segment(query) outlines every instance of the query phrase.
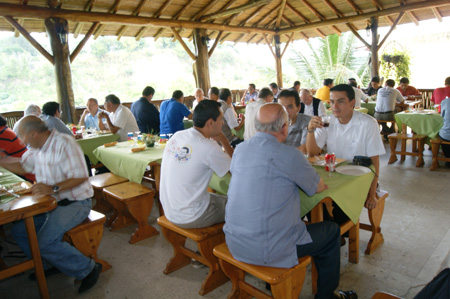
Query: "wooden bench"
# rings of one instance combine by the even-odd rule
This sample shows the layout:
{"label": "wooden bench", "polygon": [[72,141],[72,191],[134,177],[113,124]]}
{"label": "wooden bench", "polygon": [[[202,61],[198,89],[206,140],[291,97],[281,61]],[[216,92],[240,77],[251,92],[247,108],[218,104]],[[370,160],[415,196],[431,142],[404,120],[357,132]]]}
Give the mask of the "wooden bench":
{"label": "wooden bench", "polygon": [[64,234],[63,240],[71,244],[86,256],[92,258],[98,263],[103,265],[102,272],[107,270],[113,267],[106,261],[98,258],[97,253],[98,248],[101,242],[103,234],[103,225],[107,218],[102,214],[93,210],[92,209],[88,216],[82,223],[68,231]]}
{"label": "wooden bench", "polygon": [[[173,256],[168,263],[163,273],[168,274],[190,264],[192,258],[209,267],[209,272],[202,284],[199,294],[204,295],[208,293],[224,283],[228,280],[227,276],[221,270],[218,259],[214,256],[213,251],[214,247],[224,242],[225,238],[222,228],[224,223],[217,224],[210,227],[195,229],[184,229],[177,226],[170,222],[164,215],[158,218],[157,222],[161,227],[162,232],[165,237],[171,244],[174,250]],[[197,243],[199,254],[185,247],[186,238],[191,239]]]}
{"label": "wooden bench", "polygon": [[[89,181],[93,187],[94,191],[94,198],[96,201],[96,203],[92,209],[103,213],[109,213],[113,211],[113,207],[104,199],[103,194],[103,189],[110,186],[126,182],[128,181],[128,179],[118,176],[112,173],[105,173],[89,177]],[[112,219],[108,219],[107,226],[111,225]]]}
{"label": "wooden bench", "polygon": [[[391,155],[388,164],[391,164],[398,160],[396,155],[399,154],[401,155],[401,161],[405,161],[405,155],[415,156],[419,157],[416,163],[416,167],[423,167],[424,164],[423,153],[426,136],[424,135],[409,134],[399,133],[393,133],[388,136],[391,151]],[[413,152],[406,152],[406,140],[412,140],[413,144],[416,142],[418,143],[418,152],[411,151]],[[397,152],[396,148],[398,140],[402,141],[401,142],[401,150]]]}
{"label": "wooden bench", "polygon": [[[292,268],[278,268],[253,265],[238,261],[234,259],[229,250],[225,242],[214,248],[214,254],[219,260],[222,269],[232,282],[232,289],[227,298],[248,298],[252,297],[261,298],[279,298],[286,299],[290,298],[295,299],[299,298],[303,285],[306,274],[306,267],[310,264],[311,260],[310,256],[299,259],[299,264]],[[246,273],[250,274],[270,284],[273,297],[245,282],[245,277]]]}
{"label": "wooden bench", "polygon": [[105,198],[114,208],[113,221],[111,225],[111,231],[114,231],[132,224],[137,223],[138,227],[132,235],[129,243],[133,244],[134,243],[158,234],[160,233],[153,227],[148,224],[148,218],[152,209],[155,191],[133,182],[126,182],[123,183],[107,187],[103,189],[103,194]]}
{"label": "wooden bench", "polygon": [[434,171],[436,169],[440,167],[439,162],[440,161],[450,162],[450,158],[446,158],[445,156],[439,156],[439,152],[441,144],[448,145],[450,146],[450,142],[446,141],[444,141],[438,136],[437,138],[431,139],[431,145],[433,158],[432,160],[432,164],[430,168],[430,171]]}

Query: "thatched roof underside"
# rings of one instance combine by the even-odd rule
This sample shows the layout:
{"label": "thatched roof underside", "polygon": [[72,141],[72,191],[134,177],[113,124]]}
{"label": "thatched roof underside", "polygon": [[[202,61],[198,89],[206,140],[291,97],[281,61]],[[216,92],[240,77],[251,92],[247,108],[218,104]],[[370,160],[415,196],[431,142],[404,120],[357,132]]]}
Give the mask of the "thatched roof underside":
{"label": "thatched roof underside", "polygon": [[[16,11],[16,7],[24,7],[28,9],[38,7],[54,11],[59,9],[63,11],[76,11],[87,18],[95,13],[102,13],[99,26],[94,33],[94,38],[101,36],[130,36],[139,39],[145,37],[174,37],[172,30],[166,25],[161,26],[156,24],[145,25],[126,23],[124,24],[117,20],[108,20],[107,16],[114,15],[135,16],[144,19],[179,20],[173,25],[182,37],[192,38],[192,22],[204,25],[204,23],[230,25],[230,27],[225,27],[221,36],[221,41],[228,41],[252,43],[265,42],[263,32],[234,32],[229,28],[268,29],[268,36],[280,33],[281,42],[287,42],[293,33],[293,40],[321,37],[350,30],[350,26],[357,30],[366,28],[370,18],[374,13],[379,14],[379,27],[392,26],[401,12],[405,12],[398,24],[402,24],[431,19],[439,19],[450,16],[450,1],[430,0],[294,0],[160,0],[65,0],[52,10],[48,8],[47,0],[0,0],[0,16],[12,15],[28,32],[45,32],[44,19],[47,15],[40,13]],[[77,22],[81,19],[68,14],[66,18],[69,22],[70,33],[85,35],[94,22]],[[255,6],[222,16],[213,15],[248,4]],[[0,31],[14,31],[12,25],[0,17]],[[219,30],[207,30],[210,39],[214,39],[218,36]],[[187,27],[181,21],[191,21]]]}

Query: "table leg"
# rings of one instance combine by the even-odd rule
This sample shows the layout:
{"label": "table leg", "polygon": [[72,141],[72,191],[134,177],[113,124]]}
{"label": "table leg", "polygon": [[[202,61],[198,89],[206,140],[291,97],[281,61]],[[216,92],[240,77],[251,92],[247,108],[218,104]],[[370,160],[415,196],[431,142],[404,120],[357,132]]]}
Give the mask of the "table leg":
{"label": "table leg", "polygon": [[[406,141],[407,143],[406,139],[402,139],[401,142],[401,152],[406,152]],[[402,127],[402,133],[406,135],[407,133],[407,127],[403,122]],[[401,161],[405,161],[405,155],[403,154],[401,154]]]}
{"label": "table leg", "polygon": [[161,169],[161,165],[158,163],[154,162],[150,164],[151,170],[152,168],[152,175],[155,181],[156,193],[156,197],[157,197],[159,212],[160,216],[164,216],[164,212],[159,196],[160,177]]}
{"label": "table leg", "polygon": [[45,277],[39,248],[35,227],[33,217],[29,217],[24,219],[27,231],[29,242],[30,249],[32,256],[33,261],[36,275],[36,279],[39,287],[39,291],[41,298],[49,298],[48,290]]}

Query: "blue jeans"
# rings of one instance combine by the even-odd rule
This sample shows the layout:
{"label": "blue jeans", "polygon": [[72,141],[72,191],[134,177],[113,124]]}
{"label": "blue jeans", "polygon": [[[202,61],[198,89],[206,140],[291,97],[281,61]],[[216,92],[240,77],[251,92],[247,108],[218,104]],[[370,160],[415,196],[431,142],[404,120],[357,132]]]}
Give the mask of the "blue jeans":
{"label": "blue jeans", "polygon": [[[34,216],[34,220],[41,257],[43,261],[44,269],[55,267],[65,274],[80,280],[84,278],[91,272],[95,265],[94,261],[84,255],[74,247],[63,240],[64,233],[76,226],[86,219],[91,209],[91,198],[86,200],[78,201],[66,206],[58,206],[50,212]],[[31,254],[25,225],[23,221],[14,222],[12,229],[12,235],[20,247],[29,258],[31,258]]]}
{"label": "blue jeans", "polygon": [[299,258],[309,255],[313,258],[318,272],[318,277],[317,286],[318,292],[316,298],[325,299],[330,299],[333,293],[337,288],[339,284],[340,268],[340,228],[335,222],[327,221],[307,225],[307,229],[313,241],[314,242],[303,245],[297,245],[297,254]]}

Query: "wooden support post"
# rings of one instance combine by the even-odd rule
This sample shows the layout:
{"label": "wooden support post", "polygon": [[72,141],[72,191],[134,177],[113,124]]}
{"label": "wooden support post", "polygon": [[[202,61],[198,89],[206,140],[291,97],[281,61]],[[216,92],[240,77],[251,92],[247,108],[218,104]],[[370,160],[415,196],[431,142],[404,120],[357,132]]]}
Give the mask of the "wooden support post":
{"label": "wooden support post", "polygon": [[280,48],[281,40],[280,42],[280,37],[279,35],[275,35],[274,37],[275,43],[275,54],[276,66],[277,80],[277,84],[280,88],[283,86],[282,73],[282,63],[281,59],[282,57]]}
{"label": "wooden support post", "polygon": [[379,76],[379,69],[378,48],[378,31],[377,33],[378,25],[378,17],[371,17],[371,32],[372,36],[371,51],[371,73],[372,77],[377,76]]}
{"label": "wooden support post", "polygon": [[193,71],[196,83],[196,87],[203,89],[203,91],[207,92],[211,86],[210,85],[209,62],[208,58],[209,58],[208,52],[207,41],[207,33],[205,29],[193,29],[193,39],[196,52],[196,59],[193,65]]}
{"label": "wooden support post", "polygon": [[46,32],[49,37],[54,59],[54,67],[56,80],[57,98],[61,106],[61,110],[63,110],[62,119],[65,123],[73,123],[76,118],[75,112],[74,96],[72,88],[72,83],[70,61],[70,55],[68,41],[68,35],[69,29],[67,20],[56,18],[47,18],[45,21]]}

